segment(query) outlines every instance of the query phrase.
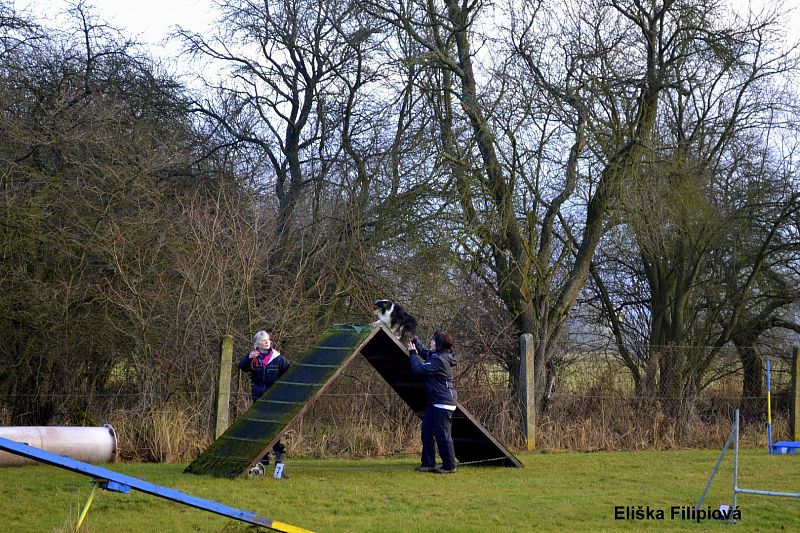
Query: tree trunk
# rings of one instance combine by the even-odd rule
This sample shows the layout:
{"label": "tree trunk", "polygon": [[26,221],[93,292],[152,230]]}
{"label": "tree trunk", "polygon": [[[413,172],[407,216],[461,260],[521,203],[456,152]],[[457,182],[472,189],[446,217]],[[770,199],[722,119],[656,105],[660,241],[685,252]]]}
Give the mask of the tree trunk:
{"label": "tree trunk", "polygon": [[761,358],[754,347],[750,344],[746,345],[737,345],[737,349],[743,368],[741,414],[743,424],[750,424],[759,422],[764,419],[766,411],[766,407],[763,402],[763,392],[764,371]]}

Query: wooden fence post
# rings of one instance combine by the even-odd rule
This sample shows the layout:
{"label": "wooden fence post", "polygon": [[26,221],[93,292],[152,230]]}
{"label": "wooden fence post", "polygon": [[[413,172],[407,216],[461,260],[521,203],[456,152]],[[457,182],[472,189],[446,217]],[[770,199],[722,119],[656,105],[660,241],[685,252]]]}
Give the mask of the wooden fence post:
{"label": "wooden fence post", "polygon": [[796,346],[793,351],[793,355],[791,365],[791,398],[789,428],[792,442],[800,440],[800,389],[798,381],[798,376],[800,373],[800,347]]}
{"label": "wooden fence post", "polygon": [[219,438],[228,427],[229,423],[229,414],[230,394],[231,372],[233,349],[233,337],[230,335],[223,335],[220,344],[219,372],[217,385],[216,404],[215,439]]}
{"label": "wooden fence post", "polygon": [[535,448],[535,425],[536,419],[535,388],[534,381],[535,377],[534,358],[534,349],[533,336],[527,333],[520,336],[520,362],[519,385],[521,408],[521,425],[522,435],[525,440],[527,450],[532,452]]}

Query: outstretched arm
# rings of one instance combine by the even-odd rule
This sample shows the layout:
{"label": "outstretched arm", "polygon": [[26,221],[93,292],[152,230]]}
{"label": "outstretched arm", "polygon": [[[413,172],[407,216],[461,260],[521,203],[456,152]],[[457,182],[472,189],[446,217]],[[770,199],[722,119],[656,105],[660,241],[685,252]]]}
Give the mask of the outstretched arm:
{"label": "outstretched arm", "polygon": [[422,359],[427,360],[433,352],[425,347],[419,339],[418,337],[414,337],[412,343],[413,341],[414,348]]}
{"label": "outstretched arm", "polygon": [[416,349],[411,343],[408,344],[409,350],[409,360],[412,372],[419,375],[432,374],[440,371],[440,366],[441,362],[438,358],[434,358],[430,361],[423,361],[420,359]]}
{"label": "outstretched arm", "polygon": [[243,371],[247,372],[252,370],[251,363],[253,358],[257,357],[258,353],[257,351],[253,350],[241,358],[238,363],[238,368]]}

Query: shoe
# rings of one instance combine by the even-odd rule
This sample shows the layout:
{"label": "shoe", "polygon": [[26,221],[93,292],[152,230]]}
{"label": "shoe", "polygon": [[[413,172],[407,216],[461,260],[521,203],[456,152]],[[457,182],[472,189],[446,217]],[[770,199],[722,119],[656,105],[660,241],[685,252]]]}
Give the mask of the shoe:
{"label": "shoe", "polygon": [[440,468],[437,468],[433,469],[433,472],[437,474],[452,474],[456,472],[455,468],[448,470],[449,469]]}
{"label": "shoe", "polygon": [[437,469],[434,467],[420,466],[415,468],[415,471],[419,472],[426,473],[434,472]]}

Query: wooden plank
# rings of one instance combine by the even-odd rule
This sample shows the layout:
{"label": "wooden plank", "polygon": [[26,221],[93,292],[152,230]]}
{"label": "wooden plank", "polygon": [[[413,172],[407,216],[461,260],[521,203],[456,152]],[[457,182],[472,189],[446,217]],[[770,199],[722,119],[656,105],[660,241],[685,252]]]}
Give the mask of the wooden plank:
{"label": "wooden plank", "polygon": [[225,335],[221,337],[220,347],[219,370],[218,375],[216,397],[215,438],[219,438],[227,428],[229,424],[229,414],[230,392],[233,346],[233,337],[229,335]]}

